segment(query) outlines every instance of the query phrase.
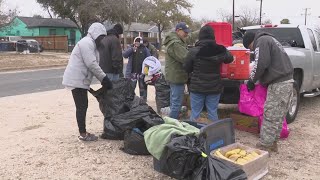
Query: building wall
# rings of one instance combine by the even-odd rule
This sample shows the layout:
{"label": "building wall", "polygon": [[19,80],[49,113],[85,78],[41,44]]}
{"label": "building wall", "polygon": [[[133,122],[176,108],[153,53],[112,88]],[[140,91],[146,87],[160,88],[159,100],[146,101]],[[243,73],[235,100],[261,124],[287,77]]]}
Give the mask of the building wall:
{"label": "building wall", "polygon": [[[81,34],[79,30],[75,28],[70,28],[52,27],[40,27],[40,33],[39,31],[40,36],[58,35],[67,35],[69,43],[67,44],[73,45],[77,43],[81,38]],[[75,37],[74,42],[71,38],[71,31],[74,31],[75,33]],[[54,33],[55,31],[55,35]]]}
{"label": "building wall", "polygon": [[38,36],[39,34],[39,33],[38,29],[28,29],[26,25],[26,24],[23,23],[19,18],[15,18],[9,25],[5,27],[0,29],[0,36]]}
{"label": "building wall", "polygon": [[[0,29],[0,36],[49,36],[50,34],[50,29],[54,30],[56,35],[67,35],[68,37],[68,44],[72,45],[76,43],[81,39],[81,35],[80,31],[76,28],[71,28],[51,27],[40,27],[28,28],[25,23],[22,22],[19,18],[15,18],[10,24],[10,25]],[[75,38],[74,42],[70,37],[71,34],[70,34],[72,30],[75,31]]]}

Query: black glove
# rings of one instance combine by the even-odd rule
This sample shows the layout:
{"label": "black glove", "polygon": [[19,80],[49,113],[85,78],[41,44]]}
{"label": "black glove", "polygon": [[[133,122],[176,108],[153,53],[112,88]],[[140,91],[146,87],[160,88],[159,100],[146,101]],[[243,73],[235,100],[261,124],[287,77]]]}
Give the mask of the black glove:
{"label": "black glove", "polygon": [[251,91],[255,89],[255,83],[251,81],[253,80],[249,80],[247,83],[247,87],[248,91]]}
{"label": "black glove", "polygon": [[105,76],[101,83],[102,86],[108,90],[112,89],[113,87],[112,83],[108,77],[106,76]]}

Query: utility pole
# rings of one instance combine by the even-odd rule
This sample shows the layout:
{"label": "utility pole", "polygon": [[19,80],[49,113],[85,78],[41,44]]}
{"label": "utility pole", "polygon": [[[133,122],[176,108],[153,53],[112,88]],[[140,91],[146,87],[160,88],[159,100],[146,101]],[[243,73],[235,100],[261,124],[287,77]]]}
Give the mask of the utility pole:
{"label": "utility pole", "polygon": [[304,9],[305,13],[303,14],[301,14],[305,16],[305,25],[307,25],[307,16],[311,14],[309,13],[308,15],[308,10],[312,8],[306,8]]}
{"label": "utility pole", "polygon": [[235,30],[235,26],[234,28],[235,24],[235,0],[233,0],[233,8],[232,12],[233,10],[232,17],[232,28],[234,32]]}
{"label": "utility pole", "polygon": [[260,0],[260,17],[259,24],[262,25],[262,4],[263,0]]}

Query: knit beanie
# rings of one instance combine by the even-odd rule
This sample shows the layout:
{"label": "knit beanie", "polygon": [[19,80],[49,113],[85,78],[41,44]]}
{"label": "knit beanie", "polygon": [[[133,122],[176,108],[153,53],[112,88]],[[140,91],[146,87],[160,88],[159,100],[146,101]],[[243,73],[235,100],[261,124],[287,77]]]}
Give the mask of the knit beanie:
{"label": "knit beanie", "polygon": [[113,28],[116,32],[118,35],[124,34],[123,33],[123,29],[121,25],[122,24],[115,24]]}
{"label": "knit beanie", "polygon": [[215,40],[214,31],[211,26],[205,25],[207,26],[203,26],[200,30],[199,35],[199,40],[207,40],[205,39]]}
{"label": "knit beanie", "polygon": [[254,41],[255,35],[255,34],[256,33],[252,32],[248,31],[250,32],[246,32],[243,37],[243,43],[244,47],[248,49],[250,44]]}

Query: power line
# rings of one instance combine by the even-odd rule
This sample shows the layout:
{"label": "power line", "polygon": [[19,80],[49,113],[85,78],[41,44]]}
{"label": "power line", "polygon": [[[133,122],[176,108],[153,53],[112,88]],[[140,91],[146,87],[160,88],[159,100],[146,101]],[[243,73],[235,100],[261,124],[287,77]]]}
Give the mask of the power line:
{"label": "power line", "polygon": [[308,15],[308,10],[312,9],[310,8],[304,8],[305,13],[300,15],[304,15],[305,17],[305,25],[307,25],[307,16],[312,14],[310,12]]}

